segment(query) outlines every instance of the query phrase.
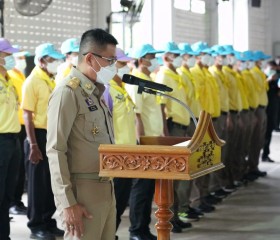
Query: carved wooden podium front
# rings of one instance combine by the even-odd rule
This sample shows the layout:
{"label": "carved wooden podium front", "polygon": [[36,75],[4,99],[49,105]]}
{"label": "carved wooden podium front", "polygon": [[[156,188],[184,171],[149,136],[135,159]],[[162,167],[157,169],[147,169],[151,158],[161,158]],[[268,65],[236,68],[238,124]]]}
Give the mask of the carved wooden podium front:
{"label": "carved wooden podium front", "polygon": [[224,144],[224,141],[218,138],[214,129],[210,115],[205,112],[201,112],[197,127],[192,138],[170,137],[143,137],[140,141],[140,145],[107,145],[103,144],[99,146],[100,158],[100,176],[105,177],[134,178],[139,178],[156,179],[155,199],[158,209],[155,214],[158,220],[156,227],[158,235],[158,240],[169,240],[172,227],[170,220],[174,214],[169,209],[173,203],[173,180],[190,180],[204,175],[222,168],[225,166],[221,163],[221,148]]}

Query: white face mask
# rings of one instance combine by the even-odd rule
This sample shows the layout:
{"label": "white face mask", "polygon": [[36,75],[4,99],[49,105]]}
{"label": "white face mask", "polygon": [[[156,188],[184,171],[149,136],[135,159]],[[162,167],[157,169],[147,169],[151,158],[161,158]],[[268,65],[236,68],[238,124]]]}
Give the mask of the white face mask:
{"label": "white face mask", "polygon": [[5,56],[7,57],[1,58],[4,60],[5,64],[3,65],[2,65],[7,71],[12,70],[15,66],[15,58],[11,55],[9,56]]}
{"label": "white face mask", "polygon": [[174,58],[172,63],[175,68],[177,68],[181,66],[183,61],[182,57],[180,56],[176,57],[175,60]]}
{"label": "white face mask", "polygon": [[276,74],[276,71],[274,69],[270,69],[272,68],[268,66],[268,67],[265,68],[264,72],[268,78],[269,77],[270,77]]}
{"label": "white face mask", "polygon": [[201,56],[201,63],[206,66],[210,66],[213,64],[210,65],[210,59],[211,57],[210,56],[206,54],[206,55]]}
{"label": "white face mask", "polygon": [[147,67],[147,69],[151,72],[155,71],[159,66],[158,62],[156,58],[150,60],[151,66]]}
{"label": "white face mask", "polygon": [[122,79],[124,74],[129,74],[130,70],[130,68],[126,65],[122,67],[117,70],[118,73],[116,74]]}
{"label": "white face mask", "polygon": [[223,59],[219,57],[217,60],[218,65],[222,66],[223,64]]}
{"label": "white face mask", "polygon": [[26,70],[27,64],[25,59],[17,59],[16,62],[15,68],[22,72],[24,72],[25,68]]}
{"label": "white face mask", "polygon": [[214,65],[214,61],[215,63],[214,58],[215,57],[209,56],[209,60],[207,66],[209,67],[213,65]]}
{"label": "white face mask", "polygon": [[56,60],[52,62],[51,63],[47,62],[47,66],[46,68],[48,72],[49,73],[55,75],[57,73],[57,69],[58,67],[61,63],[60,61]]}
{"label": "white face mask", "polygon": [[188,61],[185,61],[185,62],[189,68],[191,68],[195,66],[196,61],[195,57],[190,57],[186,60]]}
{"label": "white face mask", "polygon": [[267,61],[263,60],[262,62],[261,60],[261,69],[265,69],[267,65]]}
{"label": "white face mask", "polygon": [[71,59],[71,63],[73,66],[77,66],[78,64],[78,54],[77,56],[73,56]]}
{"label": "white face mask", "polygon": [[109,84],[110,80],[114,79],[113,78],[117,73],[117,69],[115,65],[115,64],[110,65],[105,67],[102,67],[94,55],[94,57],[100,67],[100,69],[97,73],[93,67],[91,67],[92,69],[96,74],[96,82],[100,83],[104,85]]}
{"label": "white face mask", "polygon": [[238,67],[238,70],[241,71],[245,70],[247,67],[247,63],[245,62],[241,62]]}
{"label": "white face mask", "polygon": [[255,62],[251,61],[248,61],[247,64],[247,68],[250,69],[254,67],[255,66]]}
{"label": "white face mask", "polygon": [[227,61],[228,65],[232,65],[231,66],[235,65],[236,61],[236,58],[233,56],[227,56]]}

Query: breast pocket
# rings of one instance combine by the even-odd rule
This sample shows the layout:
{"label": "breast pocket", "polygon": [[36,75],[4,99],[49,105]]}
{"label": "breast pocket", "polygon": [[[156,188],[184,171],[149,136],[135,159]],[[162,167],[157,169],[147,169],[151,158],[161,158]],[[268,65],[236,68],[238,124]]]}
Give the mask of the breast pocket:
{"label": "breast pocket", "polygon": [[97,141],[98,143],[104,136],[104,121],[102,125],[102,123],[99,118],[97,114],[97,116],[95,116],[91,113],[86,113],[85,116],[85,120],[84,131],[85,137],[88,141],[93,142]]}

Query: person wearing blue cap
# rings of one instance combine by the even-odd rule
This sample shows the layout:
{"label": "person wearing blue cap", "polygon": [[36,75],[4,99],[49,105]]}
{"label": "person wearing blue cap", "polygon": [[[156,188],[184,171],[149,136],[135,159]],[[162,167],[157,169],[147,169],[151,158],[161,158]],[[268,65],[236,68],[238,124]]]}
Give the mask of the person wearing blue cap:
{"label": "person wearing blue cap", "polygon": [[18,133],[20,132],[20,125],[18,117],[18,107],[17,94],[15,89],[7,72],[9,70],[13,69],[15,65],[15,61],[12,53],[18,52],[18,49],[14,48],[7,39],[0,38],[0,108],[1,112],[0,117],[0,178],[1,185],[0,188],[0,239],[10,239],[10,228],[9,209],[12,198],[13,200],[17,182],[17,177],[19,173],[20,159],[20,145],[18,137]]}
{"label": "person wearing blue cap", "polygon": [[[176,69],[181,67],[183,60],[181,56],[184,52],[180,50],[175,42],[168,42],[165,46],[164,53],[162,57],[164,66],[163,64],[156,76],[156,82],[167,85],[174,90],[168,95],[175,97],[187,105],[187,87],[183,81],[182,77],[177,73]],[[164,136],[187,136],[187,129],[190,123],[190,117],[189,113],[186,109],[176,102],[167,98],[162,97],[160,100],[162,111],[164,131]],[[180,220],[178,215],[179,207],[179,199],[178,190],[180,185],[180,181],[174,181],[174,198],[173,209],[174,215],[171,221],[173,227],[172,232],[177,233],[181,233],[183,228],[190,228],[192,225],[189,223],[185,223]]]}
{"label": "person wearing blue cap", "polygon": [[31,238],[36,239],[55,239],[55,236],[63,236],[64,232],[57,228],[56,220],[51,218],[56,210],[54,202],[54,197],[52,192],[49,165],[46,153],[47,117],[47,111],[48,101],[55,84],[53,78],[60,61],[64,56],[57,51],[53,44],[45,43],[36,47],[34,60],[36,65],[30,74],[24,82],[22,90],[22,101],[21,106],[24,113],[24,120],[27,136],[25,143],[25,157],[28,181],[28,206],[27,215],[29,220],[27,225],[31,231]]}
{"label": "person wearing blue cap", "polygon": [[55,78],[56,83],[61,80],[65,78],[70,72],[71,68],[74,66],[76,67],[78,63],[79,42],[80,41],[76,38],[71,38],[64,41],[61,46],[61,52],[65,57],[65,62],[58,66],[57,73],[56,77]]}
{"label": "person wearing blue cap", "polygon": [[253,128],[252,134],[250,152],[249,150],[248,165],[249,169],[248,170],[250,175],[255,175],[258,177],[262,177],[266,176],[267,172],[260,171],[258,167],[259,163],[260,152],[263,147],[265,138],[266,125],[267,123],[266,108],[268,104],[268,97],[267,93],[268,89],[268,84],[266,75],[263,73],[262,68],[265,60],[269,58],[269,56],[266,56],[262,51],[257,51],[252,53],[255,64],[254,68],[249,69],[255,80],[255,84],[258,97],[258,105],[256,109],[255,114],[257,121]]}
{"label": "person wearing blue cap", "polygon": [[[141,240],[145,239],[150,240],[155,240],[157,237],[151,234],[149,226],[151,222],[152,202],[154,193],[155,181],[150,179],[133,179],[133,182],[130,197],[130,212],[129,216],[131,224],[129,229],[130,233],[130,240]],[[126,87],[135,105],[136,121],[136,129],[137,139],[139,143],[141,136],[160,136],[163,134],[163,130],[161,108],[155,96],[147,93],[137,94],[138,86],[127,86]],[[153,81],[150,74],[155,71],[159,66],[155,55],[163,52],[155,49],[151,44],[144,44],[131,50],[130,56],[137,60],[134,61],[135,68],[133,68],[131,74],[144,80]]]}
{"label": "person wearing blue cap", "polygon": [[[24,191],[24,187],[26,180],[25,168],[24,163],[24,141],[26,137],[26,133],[25,128],[23,116],[23,110],[19,107],[18,112],[19,119],[21,126],[21,130],[19,136],[21,151],[20,166],[17,185],[15,195],[12,203],[9,210],[10,214],[16,214],[26,215],[27,211],[27,208],[22,201],[22,196]],[[7,71],[15,88],[17,92],[19,104],[22,100],[22,87],[25,80],[25,75],[26,61],[25,57],[31,55],[26,51],[20,51],[13,54],[16,63],[14,69]],[[20,49],[20,46],[16,45],[14,47]]]}

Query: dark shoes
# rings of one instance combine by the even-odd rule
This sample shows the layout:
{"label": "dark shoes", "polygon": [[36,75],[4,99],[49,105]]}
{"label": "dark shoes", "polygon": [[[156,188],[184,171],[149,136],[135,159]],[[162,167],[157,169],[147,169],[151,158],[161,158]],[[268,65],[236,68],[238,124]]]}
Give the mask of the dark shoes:
{"label": "dark shoes", "polygon": [[31,233],[30,238],[32,239],[47,240],[54,240],[56,239],[55,235],[48,231],[35,231]]}
{"label": "dark shoes", "polygon": [[17,215],[26,215],[27,213],[27,208],[23,205],[24,206],[19,206],[15,205],[11,207],[10,206],[9,212],[10,214]]}
{"label": "dark shoes", "polygon": [[172,222],[171,220],[171,224],[173,225],[172,231],[171,229],[171,232],[176,233],[181,233],[183,229],[191,228],[192,226],[192,224],[187,222],[188,223],[185,223],[180,220],[173,220]]}
{"label": "dark shoes", "polygon": [[58,237],[63,237],[64,235],[64,231],[59,229],[60,228],[54,227],[52,228],[50,228],[46,231],[38,230],[40,231],[33,231],[30,236],[31,239],[50,240],[55,240],[57,236]]}
{"label": "dark shoes", "polygon": [[133,235],[135,234],[130,234],[130,236],[129,240],[157,240],[157,237],[151,233],[150,232],[148,233],[143,234],[139,234]]}
{"label": "dark shoes", "polygon": [[263,157],[262,160],[264,162],[268,162],[273,163],[276,162],[269,157]]}
{"label": "dark shoes", "polygon": [[56,227],[52,228],[50,228],[47,230],[55,236],[58,237],[63,237],[64,235],[64,231]]}

